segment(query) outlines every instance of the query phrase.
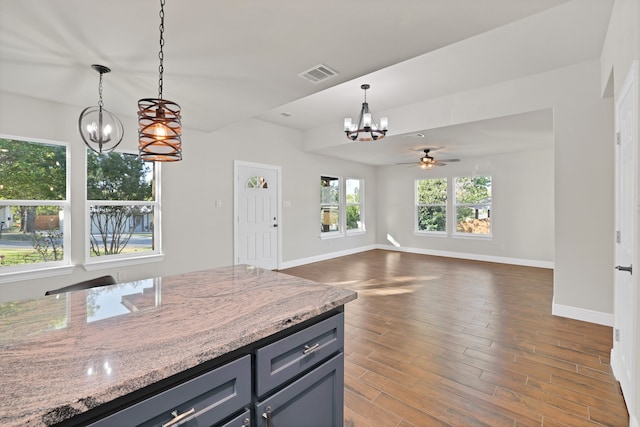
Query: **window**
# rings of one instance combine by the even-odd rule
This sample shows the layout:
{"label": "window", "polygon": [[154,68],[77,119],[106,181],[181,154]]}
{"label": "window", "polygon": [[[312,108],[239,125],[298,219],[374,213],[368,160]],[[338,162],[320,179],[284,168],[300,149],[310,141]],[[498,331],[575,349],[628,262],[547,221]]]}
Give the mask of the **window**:
{"label": "window", "polygon": [[69,219],[69,192],[68,177],[69,153],[66,145],[59,143],[6,138],[0,137],[0,274],[19,272],[31,272],[47,268],[70,265],[68,228],[70,224],[65,224],[65,217]]}
{"label": "window", "polygon": [[363,188],[364,180],[348,178],[345,180],[346,194],[346,225],[347,233],[351,232],[364,231],[364,211],[362,202]]}
{"label": "window", "polygon": [[152,162],[143,162],[137,155],[117,152],[99,154],[87,149],[87,207],[86,211],[88,228],[86,264],[152,255],[160,253],[159,225],[159,204],[157,196],[159,185],[159,166]]}
{"label": "window", "polygon": [[336,177],[321,176],[321,188],[320,209],[321,231],[322,233],[341,232],[340,221],[340,206],[341,202],[340,191],[340,179]]}
{"label": "window", "polygon": [[320,185],[320,221],[321,237],[339,237],[348,234],[353,234],[360,233],[365,231],[364,219],[364,180],[352,178],[342,179],[338,177],[321,176]]}
{"label": "window", "polygon": [[455,178],[455,191],[456,233],[460,234],[491,235],[491,176],[477,176],[475,177],[461,177]]}
{"label": "window", "polygon": [[447,178],[436,178],[434,179],[425,179],[416,181],[416,223],[418,232],[425,232],[446,233],[447,229]]}

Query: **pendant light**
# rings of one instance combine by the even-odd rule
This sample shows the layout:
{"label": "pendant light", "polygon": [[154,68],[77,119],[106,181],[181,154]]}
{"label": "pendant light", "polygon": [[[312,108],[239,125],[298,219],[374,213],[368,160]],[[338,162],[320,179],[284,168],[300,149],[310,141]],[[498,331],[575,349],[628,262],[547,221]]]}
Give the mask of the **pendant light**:
{"label": "pendant light", "polygon": [[362,141],[368,141],[382,139],[388,130],[388,121],[387,117],[382,117],[380,120],[380,127],[373,120],[366,98],[366,91],[370,88],[370,84],[364,84],[360,86],[364,91],[364,99],[357,123],[352,123],[352,118],[344,118],[344,130],[348,139]]}
{"label": "pendant light", "polygon": [[86,145],[92,150],[98,153],[103,153],[112,151],[123,139],[123,126],[120,120],[113,114],[103,108],[103,100],[102,96],[103,84],[103,74],[108,73],[111,71],[108,67],[102,65],[94,64],[90,66],[100,74],[99,83],[99,99],[98,106],[91,106],[84,109],[80,115],[78,123],[80,135]]}
{"label": "pendant light", "polygon": [[160,20],[159,81],[158,98],[143,98],[138,101],[139,143],[139,155],[142,160],[147,161],[170,162],[182,160],[181,133],[181,115],[180,106],[176,103],[163,98],[163,63],[164,55],[163,51],[164,43],[164,10],[165,0],[160,0]]}

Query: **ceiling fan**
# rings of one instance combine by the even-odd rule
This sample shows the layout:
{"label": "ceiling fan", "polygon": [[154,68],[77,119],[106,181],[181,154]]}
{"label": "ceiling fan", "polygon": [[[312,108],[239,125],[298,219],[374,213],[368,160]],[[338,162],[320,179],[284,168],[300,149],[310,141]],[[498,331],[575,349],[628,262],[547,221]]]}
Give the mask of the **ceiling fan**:
{"label": "ceiling fan", "polygon": [[[454,162],[459,162],[461,159],[445,159],[437,160],[433,157],[429,155],[431,149],[427,148],[423,150],[425,155],[419,158],[418,166],[422,169],[430,169],[436,166],[446,166],[447,163]],[[401,164],[415,164],[415,162],[410,162],[408,163],[398,163]]]}

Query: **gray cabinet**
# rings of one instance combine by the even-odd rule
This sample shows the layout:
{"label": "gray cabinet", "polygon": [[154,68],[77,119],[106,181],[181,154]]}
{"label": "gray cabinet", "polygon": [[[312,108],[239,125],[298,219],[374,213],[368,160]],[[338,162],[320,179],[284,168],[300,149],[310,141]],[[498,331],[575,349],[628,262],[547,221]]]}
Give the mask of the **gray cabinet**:
{"label": "gray cabinet", "polygon": [[255,405],[257,427],[341,427],[343,422],[344,372],[343,353],[340,353],[276,393]]}
{"label": "gray cabinet", "polygon": [[251,404],[251,357],[248,355],[219,367],[104,418],[89,425],[93,427],[134,426],[147,427],[158,427],[170,425],[176,427],[213,426],[247,406]]}
{"label": "gray cabinet", "polygon": [[[149,392],[151,396],[107,416],[95,415],[100,418],[88,426],[95,427],[132,426],[147,427],[340,427],[343,423],[344,379],[344,314],[339,310],[333,315],[316,323],[310,322],[295,328],[293,332],[280,334],[276,337],[248,345],[237,351],[237,359],[220,366],[212,365],[212,369],[191,379],[177,379],[175,385],[159,393]],[[71,425],[87,425],[79,422]]]}
{"label": "gray cabinet", "polygon": [[241,414],[229,421],[221,425],[221,427],[251,427],[251,417],[250,410],[247,409]]}

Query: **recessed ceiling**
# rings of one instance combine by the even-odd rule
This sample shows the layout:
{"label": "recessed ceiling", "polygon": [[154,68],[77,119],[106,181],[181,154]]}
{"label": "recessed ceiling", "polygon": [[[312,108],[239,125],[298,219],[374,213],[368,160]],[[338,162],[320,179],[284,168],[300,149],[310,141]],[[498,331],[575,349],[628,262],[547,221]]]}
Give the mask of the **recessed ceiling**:
{"label": "recessed ceiling", "polygon": [[[265,2],[242,0],[166,1],[163,96],[182,105],[183,126],[207,132],[254,117],[304,131],[354,115],[362,102],[360,85],[366,78],[373,88],[367,93],[374,113],[445,94],[599,57],[613,0],[380,0],[326,0],[322,2],[272,0]],[[72,105],[81,109],[97,103],[97,77],[90,64],[103,64],[113,69],[104,79],[104,101],[106,108],[119,115],[136,117],[137,99],[157,96],[159,2],[155,0],[0,0],[0,91]],[[298,75],[321,63],[339,73],[314,85]],[[488,42],[471,49],[479,37]],[[375,17],[371,24],[362,16]]]}

